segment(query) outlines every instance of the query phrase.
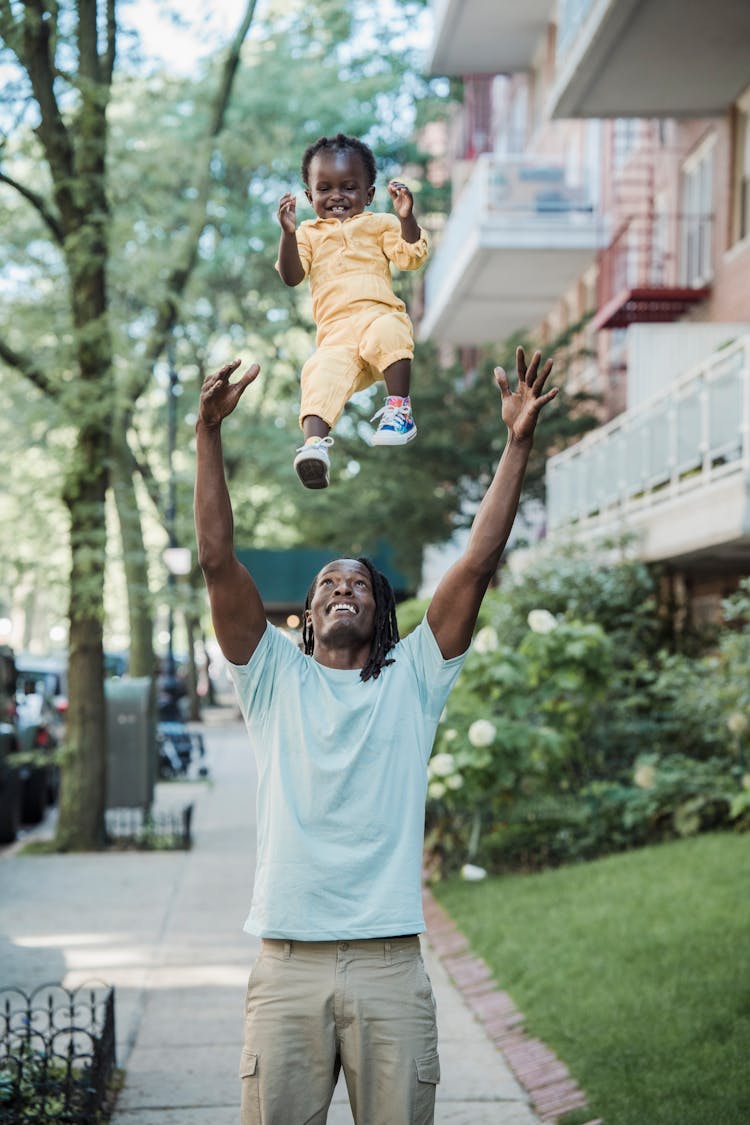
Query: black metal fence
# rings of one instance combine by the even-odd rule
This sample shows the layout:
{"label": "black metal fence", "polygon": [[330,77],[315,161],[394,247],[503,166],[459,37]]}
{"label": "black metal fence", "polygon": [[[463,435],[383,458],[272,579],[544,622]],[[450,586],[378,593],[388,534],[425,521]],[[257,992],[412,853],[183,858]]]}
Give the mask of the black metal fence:
{"label": "black metal fence", "polygon": [[5,1125],[93,1125],[100,1121],[115,1066],[115,1011],[114,988],[97,982],[89,982],[72,991],[54,983],[42,985],[29,994],[15,987],[0,988],[0,1124]]}
{"label": "black metal fence", "polygon": [[137,808],[118,808],[106,810],[106,832],[107,844],[111,847],[133,848],[139,850],[170,850],[189,849],[192,844],[192,825],[193,805],[189,804],[181,809],[169,811],[147,811]]}

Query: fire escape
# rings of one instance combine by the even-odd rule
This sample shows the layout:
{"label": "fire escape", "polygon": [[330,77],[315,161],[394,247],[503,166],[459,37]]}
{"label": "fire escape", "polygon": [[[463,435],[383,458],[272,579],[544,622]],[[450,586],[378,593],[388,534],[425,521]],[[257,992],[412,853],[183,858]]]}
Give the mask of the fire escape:
{"label": "fire escape", "polygon": [[[657,122],[625,121],[612,128],[613,211],[620,219],[611,242],[599,255],[597,310],[592,326],[595,330],[622,328],[634,323],[665,323],[680,319],[695,304],[706,299],[710,292],[713,216],[684,191],[679,210],[668,208],[662,195],[656,192]],[[641,143],[634,146],[632,128],[641,129]]]}

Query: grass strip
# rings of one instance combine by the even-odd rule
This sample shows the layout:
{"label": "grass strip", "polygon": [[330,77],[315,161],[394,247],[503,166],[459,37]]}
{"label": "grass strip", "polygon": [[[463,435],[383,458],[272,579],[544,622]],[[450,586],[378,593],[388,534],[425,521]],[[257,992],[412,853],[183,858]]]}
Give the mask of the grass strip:
{"label": "grass strip", "polygon": [[431,888],[527,1018],[527,1029],[553,1048],[588,1094],[591,1111],[614,1125],[749,1125],[750,1111],[750,836],[716,833],[537,874],[501,876],[470,884],[454,878]]}

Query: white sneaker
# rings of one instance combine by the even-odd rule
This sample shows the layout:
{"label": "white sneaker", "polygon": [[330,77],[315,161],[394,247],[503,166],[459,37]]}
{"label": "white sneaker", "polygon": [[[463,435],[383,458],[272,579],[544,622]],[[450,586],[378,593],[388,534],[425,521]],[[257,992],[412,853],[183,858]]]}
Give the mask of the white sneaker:
{"label": "white sneaker", "polygon": [[330,461],[327,449],[335,443],[333,437],[327,436],[298,448],[293,464],[296,472],[302,484],[308,489],[321,489],[329,486],[329,478]]}
{"label": "white sneaker", "polygon": [[387,396],[385,404],[373,417],[371,421],[380,420],[378,427],[372,437],[371,442],[372,446],[395,446],[407,444],[417,436],[417,429],[413,419],[410,402],[406,401],[396,404]]}

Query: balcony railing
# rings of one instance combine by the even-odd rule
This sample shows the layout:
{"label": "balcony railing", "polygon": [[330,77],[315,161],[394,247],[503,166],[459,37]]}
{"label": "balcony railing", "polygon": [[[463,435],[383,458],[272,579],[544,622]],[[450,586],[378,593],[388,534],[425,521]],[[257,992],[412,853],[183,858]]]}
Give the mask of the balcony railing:
{"label": "balcony railing", "polygon": [[621,225],[609,246],[600,254],[595,328],[615,328],[638,322],[667,322],[681,317],[690,305],[707,298],[712,271],[712,248],[713,216],[698,214],[670,215],[663,213],[649,213],[630,217]]}
{"label": "balcony railing", "polygon": [[560,0],[557,30],[557,39],[556,52],[559,60],[564,57],[577,37],[581,28],[593,6],[594,0]]}
{"label": "balcony railing", "polygon": [[721,350],[676,381],[657,397],[615,418],[612,422],[584,437],[578,444],[550,459],[547,468],[547,504],[550,531],[592,517],[623,516],[677,497],[732,474],[750,474],[750,336],[744,336]]}
{"label": "balcony railing", "polygon": [[426,274],[425,294],[428,305],[453,269],[453,265],[480,226],[487,225],[496,231],[504,229],[511,233],[515,244],[527,234],[534,247],[554,247],[561,232],[591,228],[594,209],[591,195],[582,175],[572,177],[561,158],[537,159],[500,157],[488,152],[479,156],[469,179],[456,201],[445,228],[445,232]]}

